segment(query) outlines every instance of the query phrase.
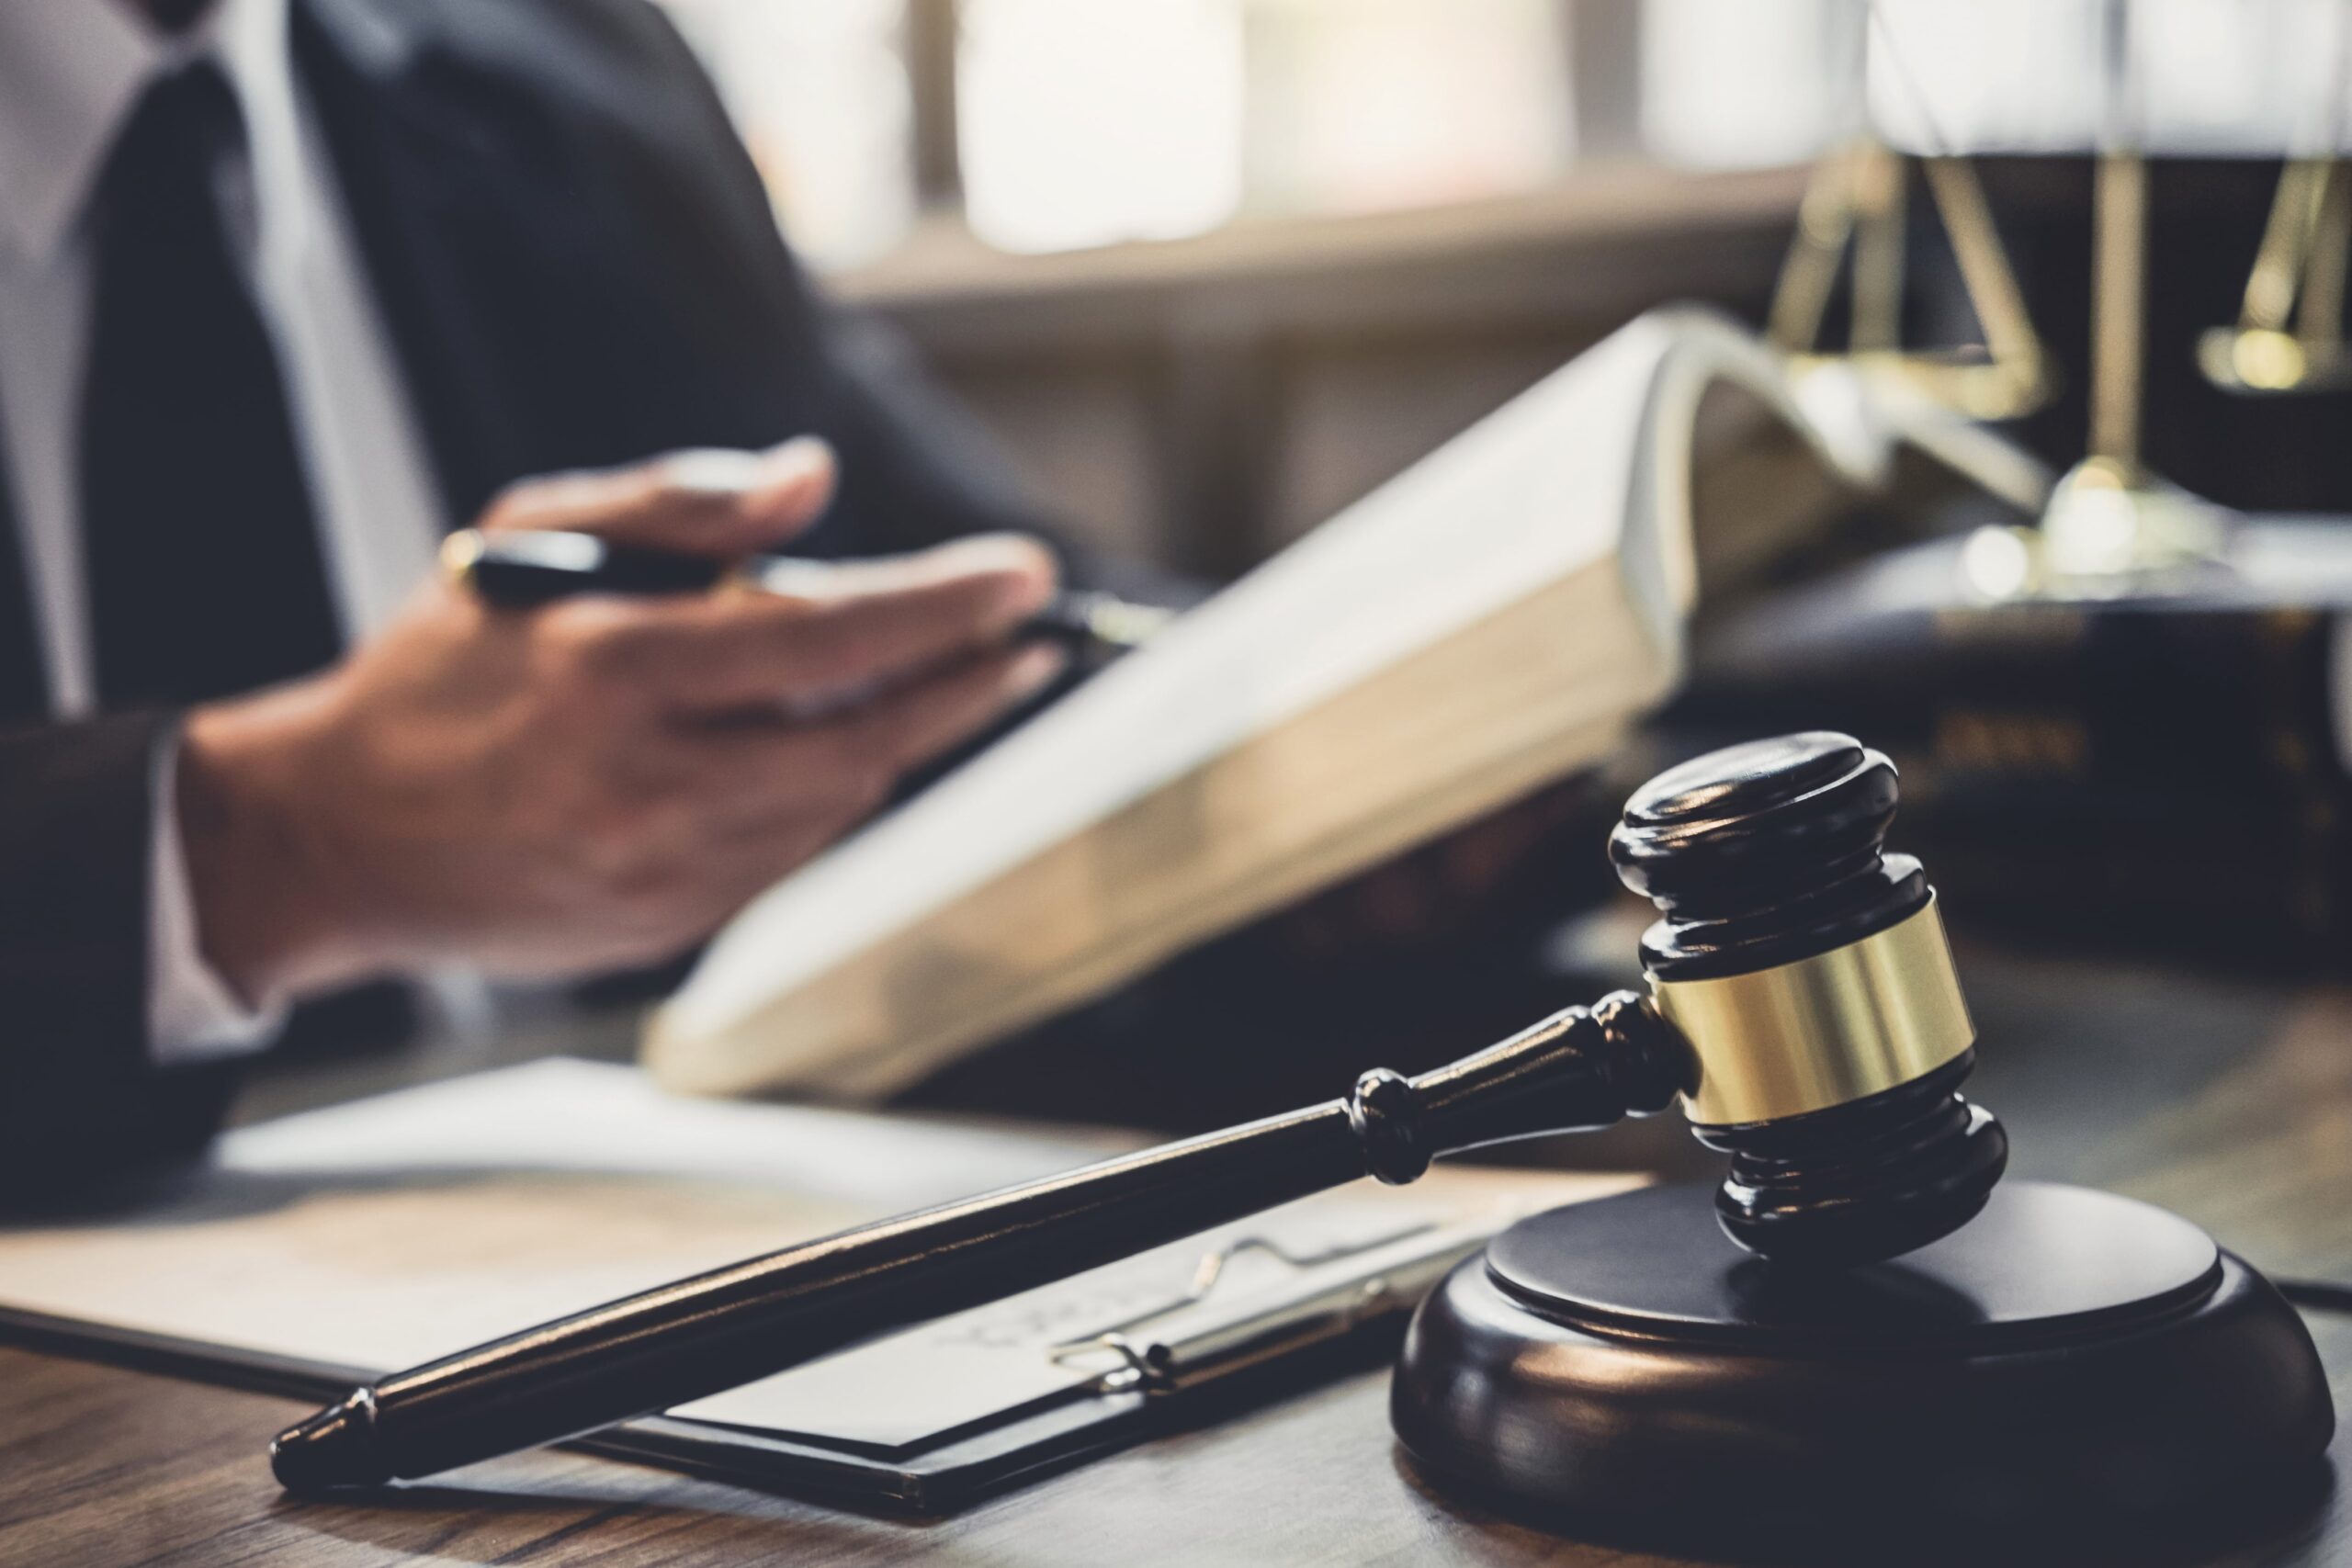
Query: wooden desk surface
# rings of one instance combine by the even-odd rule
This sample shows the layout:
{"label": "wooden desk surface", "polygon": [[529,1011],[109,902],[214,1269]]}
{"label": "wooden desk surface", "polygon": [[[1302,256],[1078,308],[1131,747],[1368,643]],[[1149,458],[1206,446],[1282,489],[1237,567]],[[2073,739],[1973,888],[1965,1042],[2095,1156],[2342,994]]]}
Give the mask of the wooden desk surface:
{"label": "wooden desk surface", "polygon": [[[864,1563],[922,1558],[961,1563],[1659,1563],[1671,1562],[1550,1537],[1434,1494],[1404,1463],[1386,1428],[1385,1376],[1365,1375],[1083,1466],[949,1519],[911,1524],[858,1517],[582,1456],[524,1455],[360,1503],[295,1503],[278,1495],[260,1454],[269,1434],[299,1412],[294,1403],[0,1348],[0,1564],[543,1564]],[[2061,964],[1970,949],[1962,956],[1986,1049],[1978,1089],[2012,1128],[2019,1173],[2105,1184],[2178,1209],[2270,1272],[2352,1280],[2352,989],[2221,980],[2163,968]],[[2309,1516],[2216,1562],[2321,1563],[2352,1554],[2352,1442],[2338,1437],[2336,1493]],[[2312,1318],[2341,1407],[2352,1407],[2352,1318]]]}

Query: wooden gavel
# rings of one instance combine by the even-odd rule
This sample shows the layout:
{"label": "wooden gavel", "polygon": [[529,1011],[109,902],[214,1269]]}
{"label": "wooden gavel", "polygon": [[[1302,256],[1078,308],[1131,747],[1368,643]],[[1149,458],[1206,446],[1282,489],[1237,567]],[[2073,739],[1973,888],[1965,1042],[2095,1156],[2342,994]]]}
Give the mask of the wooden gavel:
{"label": "wooden gavel", "polygon": [[382,1380],[281,1434],[271,1448],[276,1475],[290,1490],[380,1483],[560,1439],[763,1378],[878,1333],[1001,1298],[1366,1175],[1409,1183],[1436,1156],[1529,1135],[1596,1128],[1684,1101],[1698,1138],[1733,1156],[1716,1210],[1732,1239],[1766,1257],[1813,1265],[1866,1262],[1917,1248],[1959,1227],[1982,1208],[2007,1163],[1999,1122],[1955,1092],[1974,1064],[1973,1038],[1933,898],[1917,860],[1881,852],[1897,795],[1892,763],[1845,736],[1815,732],[1727,749],[1659,775],[1633,796],[1610,845],[1622,877],[1663,913],[1642,941],[1651,995],[1614,992],[1591,1007],[1573,1007],[1458,1062],[1416,1077],[1367,1071],[1345,1098],[789,1247],[587,1311]]}

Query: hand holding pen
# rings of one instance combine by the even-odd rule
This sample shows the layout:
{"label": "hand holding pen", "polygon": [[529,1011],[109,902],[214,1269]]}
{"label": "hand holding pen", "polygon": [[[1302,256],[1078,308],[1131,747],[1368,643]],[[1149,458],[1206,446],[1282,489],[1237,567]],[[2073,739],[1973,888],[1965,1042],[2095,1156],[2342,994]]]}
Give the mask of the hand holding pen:
{"label": "hand holding pen", "polygon": [[[857,568],[764,554],[729,562],[714,557],[617,542],[592,534],[550,530],[492,532],[469,528],[448,536],[440,556],[445,573],[489,604],[503,608],[531,608],[582,595],[651,596],[738,588],[807,600],[823,596],[837,575]],[[1061,589],[1011,631],[1011,642],[1047,641],[1106,658],[1141,646],[1174,617],[1170,610],[1128,602],[1101,592]]]}
{"label": "hand holding pen", "polygon": [[[249,1000],[295,999],[356,979],[454,961],[504,976],[558,976],[662,959],[706,934],[750,897],[865,818],[905,773],[966,742],[1054,677],[1068,655],[1015,636],[1054,599],[1052,558],[1033,540],[992,535],[888,560],[797,567],[802,592],[569,593],[525,613],[485,606],[482,592],[435,581],[337,665],[288,685],[195,709],[183,727],[176,791],[187,858],[209,961]],[[484,540],[518,547],[530,536],[585,537],[593,547],[685,553],[705,574],[778,550],[827,507],[833,459],[822,443],[799,440],[764,453],[688,453],[626,468],[532,479],[511,488],[476,521]]]}

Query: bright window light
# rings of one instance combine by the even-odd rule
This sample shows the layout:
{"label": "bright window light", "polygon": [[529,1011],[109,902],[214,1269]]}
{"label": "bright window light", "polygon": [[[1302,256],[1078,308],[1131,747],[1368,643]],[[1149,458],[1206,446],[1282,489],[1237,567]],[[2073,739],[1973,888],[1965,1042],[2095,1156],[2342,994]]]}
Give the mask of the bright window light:
{"label": "bright window light", "polygon": [[1227,220],[1240,206],[1243,179],[1244,29],[1241,0],[967,0],[957,69],[957,122],[967,219],[979,238],[1010,251],[1039,252],[1200,233]]}
{"label": "bright window light", "polygon": [[897,245],[912,224],[915,209],[910,91],[900,43],[906,0],[664,0],[668,9],[709,68],[760,169],[780,218],[798,250],[818,266],[843,266],[872,258]]}
{"label": "bright window light", "polygon": [[1892,142],[1909,151],[2076,154],[2106,145],[2110,125],[2132,144],[2158,155],[2275,155],[2338,144],[2346,111],[2346,17],[2344,0],[2134,0],[2127,13],[2125,97],[2110,103],[2109,7],[2099,0],[1876,0],[1871,47],[1870,97],[1872,121]]}
{"label": "bright window light", "polygon": [[1575,128],[1561,0],[1257,0],[1250,6],[1249,205],[1273,211],[1368,211],[1463,200],[1531,188],[1562,173],[1573,151]]}
{"label": "bright window light", "polygon": [[[1642,19],[1641,121],[1644,144],[1668,163],[1709,168],[1761,167],[1803,162],[1815,155],[1854,118],[1856,61],[1833,58],[1857,15],[1846,0],[1646,0]],[[1954,1],[1955,11],[1973,11],[1978,0]]]}

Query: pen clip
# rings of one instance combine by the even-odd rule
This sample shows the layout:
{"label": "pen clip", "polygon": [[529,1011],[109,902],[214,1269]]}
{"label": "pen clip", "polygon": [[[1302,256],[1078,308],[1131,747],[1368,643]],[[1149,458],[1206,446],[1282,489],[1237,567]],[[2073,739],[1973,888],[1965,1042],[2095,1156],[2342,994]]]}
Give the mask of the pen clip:
{"label": "pen clip", "polygon": [[[1424,1222],[1311,1253],[1295,1252],[1277,1242],[1252,1234],[1236,1237],[1203,1255],[1184,1290],[1170,1299],[1053,1345],[1048,1356],[1061,1364],[1107,1353],[1116,1363],[1097,1378],[1097,1392],[1173,1392],[1324,1339],[1338,1337],[1396,1303],[1398,1297],[1389,1272],[1344,1280],[1305,1297],[1285,1297],[1261,1308],[1174,1335],[1148,1335],[1142,1331],[1174,1315],[1208,1304],[1237,1256],[1262,1252],[1299,1271],[1371,1254],[1438,1230],[1435,1223]],[[1467,1236],[1461,1247],[1442,1251],[1432,1269],[1429,1258],[1408,1258],[1404,1268],[1417,1278],[1440,1272],[1483,1237]]]}

